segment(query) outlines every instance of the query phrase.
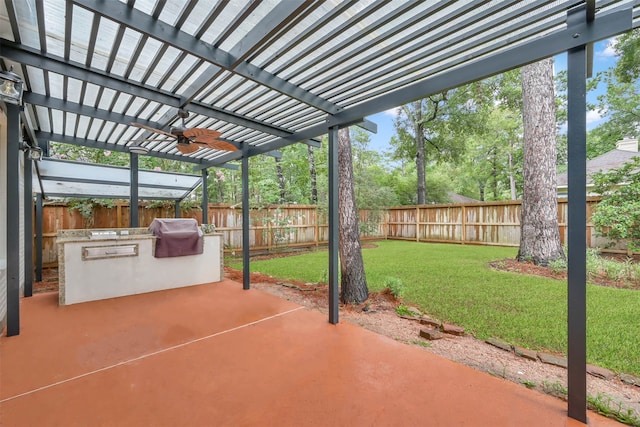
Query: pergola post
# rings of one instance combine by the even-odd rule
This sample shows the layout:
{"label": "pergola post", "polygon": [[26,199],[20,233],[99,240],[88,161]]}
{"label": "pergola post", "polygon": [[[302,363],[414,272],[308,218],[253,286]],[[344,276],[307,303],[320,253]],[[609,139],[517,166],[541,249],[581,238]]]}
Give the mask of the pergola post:
{"label": "pergola post", "polygon": [[23,151],[24,169],[24,173],[23,177],[24,183],[23,189],[24,231],[23,241],[24,249],[24,297],[31,297],[33,293],[33,279],[34,275],[33,250],[33,211],[34,207],[33,203],[32,184],[32,161],[29,157],[29,150]]}
{"label": "pergola post", "polygon": [[19,106],[7,103],[6,107],[7,125],[7,141],[6,156],[7,160],[6,229],[6,248],[7,264],[6,268],[7,284],[6,294],[7,306],[7,325],[6,332],[7,336],[19,335],[20,330],[20,224],[19,187],[19,161],[20,127]]}
{"label": "pergola post", "polygon": [[129,223],[129,227],[134,228],[139,227],[139,221],[138,208],[139,204],[138,183],[138,154],[130,152],[130,196]]}
{"label": "pergola post", "polygon": [[[586,47],[582,45],[568,51],[568,185],[568,417],[587,423],[586,354],[586,147],[586,76],[587,68]],[[586,15],[583,6],[569,13],[568,20],[569,24],[576,22],[584,22]]]}
{"label": "pergola post", "polygon": [[180,200],[175,200],[175,210],[174,214],[175,218],[179,218],[181,217],[181,213]]}
{"label": "pergola post", "polygon": [[42,193],[37,193],[36,197],[35,218],[36,229],[35,252],[36,263],[35,276],[36,281],[42,281],[43,273],[43,261],[42,257],[43,247],[43,198]]}
{"label": "pergola post", "polygon": [[201,207],[202,211],[202,224],[208,224],[208,169],[204,168],[201,172],[202,178],[202,203]]}
{"label": "pergola post", "polygon": [[338,126],[329,128],[328,139],[328,225],[329,229],[328,238],[329,260],[329,273],[328,277],[329,285],[329,323],[336,324],[339,322],[339,307],[338,300],[339,296],[338,287],[338,249],[339,237],[338,230],[339,218],[338,214],[339,210],[338,183]]}
{"label": "pergola post", "polygon": [[249,189],[249,166],[248,145],[244,144],[242,151],[242,247],[243,269],[243,289],[247,290],[250,289],[250,253],[249,224],[250,220]]}

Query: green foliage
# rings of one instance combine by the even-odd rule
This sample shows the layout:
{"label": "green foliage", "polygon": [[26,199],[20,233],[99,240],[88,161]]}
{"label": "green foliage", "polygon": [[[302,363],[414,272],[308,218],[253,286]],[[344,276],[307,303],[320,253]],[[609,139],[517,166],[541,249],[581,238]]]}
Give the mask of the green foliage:
{"label": "green foliage", "polygon": [[626,241],[628,248],[636,251],[640,249],[640,174],[637,173],[640,167],[640,157],[636,157],[617,170],[612,170],[606,173],[598,172],[592,176],[595,187],[595,191],[602,195],[602,200],[598,205],[592,217],[592,221],[598,232],[609,239]]}
{"label": "green foliage", "polygon": [[289,242],[289,238],[294,229],[293,225],[296,219],[296,218],[291,215],[285,215],[281,208],[279,206],[274,210],[270,211],[268,215],[261,218],[262,225],[267,228],[263,229],[263,233],[270,233],[271,242],[278,246]]}
{"label": "green foliage", "polygon": [[557,274],[559,273],[567,270],[567,263],[566,259],[557,259],[549,262],[548,265],[552,270],[553,272]]}
{"label": "green foliage", "polygon": [[108,199],[67,199],[68,206],[68,210],[71,214],[74,211],[78,211],[84,220],[87,227],[91,227],[94,223],[94,207],[97,206],[111,207],[115,206],[114,200]]}
{"label": "green foliage", "polygon": [[403,280],[397,277],[392,277],[390,276],[385,278],[384,282],[385,288],[389,289],[390,293],[392,294],[394,298],[398,299],[403,297],[405,292]]}
{"label": "green foliage", "polygon": [[203,233],[206,234],[210,234],[215,233],[215,224],[202,224],[201,227]]}
{"label": "green foliage", "polygon": [[640,117],[638,110],[640,99],[640,31],[636,29],[618,37],[616,44],[612,46],[618,59],[615,67],[598,74],[597,81],[606,86],[606,91],[598,97],[598,111],[605,121],[595,129],[589,132],[588,143],[588,154],[590,158],[604,153],[615,148],[615,142],[626,136],[637,136],[640,125]]}
{"label": "green foliage", "polygon": [[400,306],[396,307],[396,313],[401,316],[413,317],[415,315],[414,314],[407,306],[403,305],[398,305]]}
{"label": "green foliage", "polygon": [[600,393],[594,397],[590,395],[587,397],[588,407],[602,415],[613,418],[622,423],[634,426],[640,426],[640,416],[634,409],[625,407],[622,401],[617,401],[606,395]]}
{"label": "green foliage", "polygon": [[625,33],[618,37],[614,48],[619,57],[615,70],[615,75],[619,81],[626,83],[630,83],[640,78],[640,30],[634,29],[633,31]]}
{"label": "green foliage", "polygon": [[[567,290],[565,281],[491,270],[487,265],[492,260],[515,257],[516,250],[511,248],[467,246],[396,241],[378,241],[378,248],[362,250],[369,289],[376,292],[385,289],[385,277],[399,277],[405,285],[403,301],[436,318],[459,325],[480,339],[495,337],[522,347],[560,352],[566,352]],[[640,292],[626,289],[617,289],[587,284],[588,323],[587,350],[589,363],[636,375],[640,374],[640,361],[636,356],[640,351],[640,325],[637,321],[637,308],[640,304]],[[326,252],[321,251],[298,256],[251,262],[251,269],[283,279],[315,282],[327,268]]]}
{"label": "green foliage", "polygon": [[598,254],[597,250],[589,249],[587,252],[587,276],[590,278],[604,276],[612,280],[620,282],[621,285],[627,284],[630,286],[634,285],[640,281],[640,264],[635,263],[630,257],[625,262],[621,262],[604,258]]}
{"label": "green foliage", "polygon": [[542,389],[544,393],[557,397],[564,399],[566,399],[568,393],[568,389],[558,381],[550,382],[545,379],[542,383]]}

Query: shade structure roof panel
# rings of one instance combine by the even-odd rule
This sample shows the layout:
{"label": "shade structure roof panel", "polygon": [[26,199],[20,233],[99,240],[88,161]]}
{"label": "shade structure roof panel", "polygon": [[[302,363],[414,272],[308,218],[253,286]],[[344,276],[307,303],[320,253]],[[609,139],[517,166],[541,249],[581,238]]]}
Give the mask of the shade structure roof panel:
{"label": "shade structure roof panel", "polygon": [[[640,25],[640,0],[562,1],[555,0],[425,1],[401,0],[270,0],[254,1],[112,0],[7,0],[0,3],[0,70],[11,67],[25,79],[25,122],[30,127],[26,133],[39,142],[56,141],[126,152],[133,144],[149,148],[149,155],[191,162],[200,167],[222,166],[243,157],[267,153],[326,133],[329,125],[344,126],[360,122],[370,115],[449,88],[565,51],[573,46],[629,30]],[[189,113],[185,126],[221,130],[223,139],[241,150],[233,152],[202,148],[188,155],[177,150],[175,139],[132,126],[133,121],[166,132],[181,124],[180,109]],[[581,6],[581,16],[593,11],[595,20],[568,19]]]}
{"label": "shade structure roof panel", "polygon": [[[77,198],[105,198],[128,199],[130,195],[130,173],[129,168],[52,159],[44,159],[38,162],[38,168],[33,168],[33,182],[38,184],[34,186],[34,192],[43,193],[48,197]],[[158,171],[138,170],[138,186],[139,198],[143,199],[158,200],[168,199],[175,200],[182,200],[201,184],[202,176]]]}

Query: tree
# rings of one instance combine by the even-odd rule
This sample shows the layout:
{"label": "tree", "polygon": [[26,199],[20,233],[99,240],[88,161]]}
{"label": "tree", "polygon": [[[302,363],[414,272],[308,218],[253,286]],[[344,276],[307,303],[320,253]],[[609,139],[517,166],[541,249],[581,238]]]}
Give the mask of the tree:
{"label": "tree", "polygon": [[598,205],[592,217],[592,221],[597,231],[602,235],[613,240],[626,240],[628,250],[636,251],[640,250],[640,175],[638,171],[640,167],[640,157],[634,157],[632,161],[628,162],[620,168],[612,170],[606,173],[600,172],[593,174],[592,178],[595,185],[595,191],[603,196]]}
{"label": "tree", "polygon": [[391,142],[395,147],[395,158],[415,159],[417,178],[417,204],[423,204],[427,202],[426,166],[429,159],[437,161],[445,159],[455,158],[461,150],[461,145],[454,139],[448,137],[446,118],[448,117],[447,106],[451,102],[449,99],[450,91],[446,91],[403,106],[398,112],[395,125],[398,138],[394,138]]}
{"label": "tree", "polygon": [[594,79],[594,84],[589,88],[602,84],[606,86],[606,91],[597,97],[598,103],[597,108],[600,115],[605,121],[596,128],[589,132],[587,142],[588,157],[592,158],[605,153],[615,148],[615,142],[627,136],[637,136],[640,131],[640,112],[637,107],[640,103],[640,31],[636,29],[620,36],[616,39],[612,46],[618,59],[615,66],[608,70],[599,73]]}
{"label": "tree", "polygon": [[339,251],[341,274],[341,293],[340,298],[343,303],[362,303],[369,297],[359,236],[358,213],[355,201],[351,139],[348,127],[338,131],[338,181],[339,213]]}
{"label": "tree", "polygon": [[368,149],[368,145],[371,139],[370,133],[360,128],[355,127],[351,131],[353,167],[354,173],[354,190],[357,209],[379,210],[386,207],[396,205],[397,201],[393,189],[389,187],[385,179],[388,173],[383,166],[384,162],[382,156],[379,152]]}
{"label": "tree", "polygon": [[521,224],[521,235],[519,251],[517,257],[519,261],[532,261],[538,265],[546,265],[550,262],[566,258],[560,242],[556,188],[557,173],[556,168],[557,149],[556,144],[556,129],[553,66],[553,59],[547,59],[525,66],[522,71],[522,86],[524,138],[523,171],[524,179]]}
{"label": "tree", "polygon": [[281,163],[281,159],[278,157],[274,157],[274,162],[275,160],[277,178],[280,195],[279,199],[279,203],[282,204],[286,203],[286,185],[284,176]]}
{"label": "tree", "polygon": [[318,202],[317,179],[317,175],[314,151],[312,146],[308,144],[307,149],[307,154],[309,166],[309,171],[311,191],[311,203],[317,206]]}

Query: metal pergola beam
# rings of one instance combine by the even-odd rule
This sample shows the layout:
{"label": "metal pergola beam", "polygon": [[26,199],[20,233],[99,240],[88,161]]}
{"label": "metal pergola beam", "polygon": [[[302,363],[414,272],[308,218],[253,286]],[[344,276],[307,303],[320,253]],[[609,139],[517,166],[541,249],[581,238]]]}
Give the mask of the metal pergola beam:
{"label": "metal pergola beam", "polygon": [[[250,63],[241,61],[229,53],[205,43],[185,32],[179,30],[140,11],[121,3],[116,3],[97,0],[74,0],[74,3],[99,15],[119,23],[206,61],[222,69],[231,71],[299,101],[324,111],[330,114],[336,114],[341,108],[322,98],[260,68]],[[306,2],[300,0],[290,0],[285,3],[289,6],[288,11],[293,11]]]}
{"label": "metal pergola beam", "polygon": [[[125,186],[129,186],[130,182],[116,181],[112,181],[95,178],[97,179],[76,178],[52,176],[49,175],[41,177],[43,182],[51,181],[62,182],[80,183]],[[189,194],[194,188],[189,189],[182,186],[176,186],[156,184],[147,184],[139,183],[138,188],[152,188],[174,190],[182,190],[186,192],[180,197],[182,198]]]}
{"label": "metal pergola beam", "polygon": [[[568,50],[567,67],[568,76],[567,85],[567,101],[568,176],[568,298],[568,372],[568,416],[587,424],[586,344],[586,227],[587,220],[586,185],[586,117],[587,105],[586,101],[587,57],[586,44]],[[588,22],[588,9],[583,5],[568,12],[568,24],[573,25]]]}
{"label": "metal pergola beam", "polygon": [[[116,77],[112,74],[88,67],[78,63],[34,50],[5,39],[0,39],[0,48],[3,57],[33,67],[67,76],[78,80],[90,82],[104,88],[155,101],[167,106],[179,109],[184,107],[189,111],[211,118],[277,136],[291,135],[293,133],[280,127],[258,120],[251,119],[247,117],[230,111],[193,101],[187,104],[183,103],[182,98],[150,86],[144,85],[132,80]],[[143,120],[136,117],[135,121],[145,124]],[[170,113],[163,118],[167,119],[173,115]],[[160,124],[164,127],[164,123],[157,121],[156,126]],[[32,95],[25,94],[27,99]],[[34,96],[34,101],[40,98]]]}
{"label": "metal pergola beam", "polygon": [[180,102],[179,97],[146,85],[140,84],[134,81],[117,77],[112,74],[92,68],[87,67],[78,63],[32,49],[5,39],[0,39],[0,48],[3,57],[30,66],[62,75],[82,81],[90,82],[101,87],[143,98],[153,100],[166,105],[177,107]]}
{"label": "metal pergola beam", "polygon": [[7,175],[6,214],[6,227],[7,263],[6,268],[7,286],[6,291],[7,313],[7,319],[6,336],[12,336],[19,335],[20,331],[20,230],[19,184],[20,178],[19,164],[20,122],[19,105],[6,104],[7,127],[6,170]]}
{"label": "metal pergola beam", "polygon": [[596,20],[597,25],[578,23],[541,38],[537,38],[519,45],[449,71],[365,102],[335,115],[336,122],[342,123],[402,105],[428,95],[456,87],[547,58],[585,44],[598,41],[632,29],[632,10],[630,5],[624,8],[598,16]]}
{"label": "metal pergola beam", "polygon": [[24,93],[23,99],[26,104],[35,105],[65,112],[125,125],[130,125],[133,121],[148,126],[156,128],[163,126],[158,122],[147,120],[137,117],[88,106],[57,98],[32,92]]}
{"label": "metal pergola beam", "polygon": [[202,224],[208,224],[208,206],[209,202],[208,197],[208,169],[204,168],[201,172],[202,192],[201,208],[202,212]]}
{"label": "metal pergola beam", "polygon": [[[344,123],[350,123],[361,118],[408,103],[416,99],[469,83],[549,57],[581,45],[595,42],[632,29],[632,10],[630,6],[618,10],[597,16],[594,24],[579,23],[558,31],[543,38],[537,38],[510,49],[505,50],[485,58],[413,84],[346,109],[328,118],[329,123],[340,126]],[[326,133],[327,124],[323,123],[308,128],[291,136],[283,137],[258,147],[253,147],[250,152],[250,156],[257,155]],[[228,161],[238,159],[239,155],[231,153],[220,157]]]}
{"label": "metal pergola beam", "polygon": [[35,278],[36,281],[42,281],[43,279],[42,272],[43,274],[43,261],[42,257],[43,247],[43,198],[42,193],[37,193],[36,196],[35,219],[35,226],[36,228],[35,233],[36,237],[35,250],[36,265]]}
{"label": "metal pergola beam", "polygon": [[[49,141],[69,144],[79,146],[120,152],[129,153],[128,147],[124,145],[113,144],[84,138],[79,138],[50,132],[36,131],[36,136],[39,141]],[[184,162],[192,163],[198,165],[204,164],[206,161],[202,159],[154,151],[150,150],[146,155],[151,157],[155,157]],[[222,163],[214,165],[217,167],[235,170],[239,169],[237,165]],[[207,167],[212,166],[207,164]]]}
{"label": "metal pergola beam", "polygon": [[23,180],[23,198],[24,238],[23,242],[24,252],[24,297],[31,297],[33,293],[33,249],[33,211],[34,207],[33,202],[32,171],[33,163],[28,157],[28,150],[23,152],[24,175]]}
{"label": "metal pergola beam", "polygon": [[139,221],[138,208],[139,204],[138,189],[138,155],[134,153],[130,153],[130,164],[129,168],[130,172],[130,191],[129,214],[129,227],[134,228],[139,227]]}
{"label": "metal pergola beam", "polygon": [[339,271],[339,261],[338,257],[339,243],[339,202],[338,169],[338,126],[334,126],[329,129],[328,136],[328,229],[329,269],[329,323],[336,324],[339,322],[339,293],[338,289]]}
{"label": "metal pergola beam", "polygon": [[247,154],[247,149],[245,146],[242,151],[243,156],[242,159],[242,248],[243,270],[243,290],[250,290],[250,238],[249,234],[250,230],[250,213],[249,190],[249,158]]}

